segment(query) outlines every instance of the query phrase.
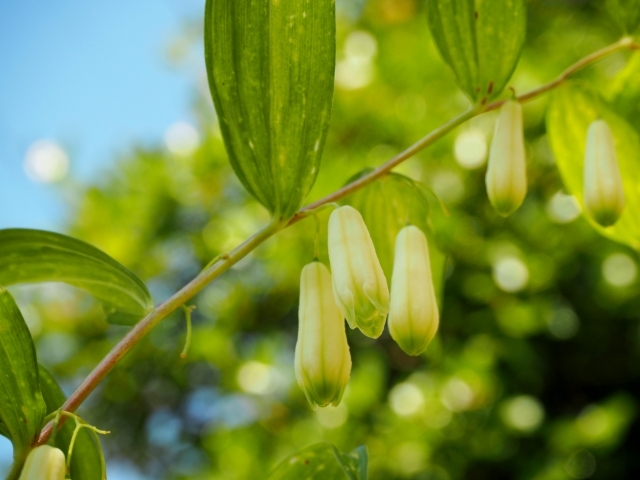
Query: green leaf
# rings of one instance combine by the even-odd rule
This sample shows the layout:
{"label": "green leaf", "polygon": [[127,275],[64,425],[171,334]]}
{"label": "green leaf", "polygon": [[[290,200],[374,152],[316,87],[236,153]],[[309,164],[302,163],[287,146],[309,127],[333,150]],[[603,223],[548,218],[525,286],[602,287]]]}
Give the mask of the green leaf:
{"label": "green leaf", "polygon": [[269,480],[367,480],[367,455],[365,446],[360,447],[350,454],[342,453],[332,445],[325,443],[320,443],[306,448],[289,457],[279,464],[269,477]]}
{"label": "green leaf", "polygon": [[634,53],[620,73],[616,76],[613,82],[609,98],[617,113],[622,115],[633,125],[640,125],[640,52]]}
{"label": "green leaf", "polygon": [[38,369],[35,348],[30,333],[19,309],[10,293],[0,285],[0,423],[2,427],[2,433],[12,441],[14,450],[14,459],[16,463],[21,464],[30,450],[32,444],[39,434],[45,414],[45,404],[40,390]]}
{"label": "green leaf", "polygon": [[[393,264],[396,237],[400,230],[408,224],[412,224],[420,228],[427,236],[429,243],[429,248],[432,271],[436,294],[440,299],[444,282],[445,256],[435,245],[429,222],[429,203],[425,194],[426,187],[401,174],[392,173],[383,177],[348,197],[347,202],[361,213],[373,240],[379,260],[387,279],[391,279]],[[363,175],[366,171],[355,176]]]}
{"label": "green leaf", "polygon": [[0,418],[0,435],[10,439],[11,437],[7,427],[4,424]]}
{"label": "green leaf", "polygon": [[367,480],[368,474],[368,455],[367,451],[366,446],[363,445],[358,447],[351,452],[350,456],[355,459],[357,471],[359,476],[358,478],[362,480]]}
{"label": "green leaf", "polygon": [[7,285],[40,282],[63,282],[88,291],[103,303],[107,319],[113,323],[129,325],[133,324],[149,312],[153,307],[153,302],[145,285],[134,274],[105,253],[82,241],[60,234],[38,230],[20,229],[0,230],[0,284]]}
{"label": "green leaf", "polygon": [[585,85],[574,82],[562,86],[553,93],[547,119],[547,128],[551,144],[561,176],[568,191],[577,198],[583,207],[583,168],[587,131],[590,123],[599,118],[606,121],[614,134],[619,165],[624,184],[626,205],[620,218],[612,227],[604,228],[589,219],[594,228],[607,237],[630,246],[636,249],[640,248],[640,178],[640,139],[637,132],[622,118],[613,112],[597,93]]}
{"label": "green leaf", "polygon": [[526,30],[526,8],[524,0],[428,0],[428,15],[430,27],[436,44],[443,58],[452,69],[462,90],[476,103],[484,103],[500,94],[511,77],[519,59],[525,38]]}
{"label": "green leaf", "polygon": [[630,34],[634,32],[640,24],[640,1],[636,0],[606,0],[606,7],[609,13],[619,25],[625,34]]}
{"label": "green leaf", "polygon": [[290,218],[305,200],[316,178],[330,120],[333,91],[335,63],[335,0],[207,0],[205,16],[205,55],[209,83],[230,162],[246,189],[276,217]]}
{"label": "green leaf", "polygon": [[[106,465],[101,445],[97,433],[83,427],[79,432],[75,442],[71,459],[70,475],[72,479],[91,480],[106,480]],[[48,371],[40,365],[39,367],[41,388],[48,414],[57,410],[65,403],[66,398],[56,381]],[[58,431],[55,438],[55,446],[67,454],[76,423],[70,418]]]}

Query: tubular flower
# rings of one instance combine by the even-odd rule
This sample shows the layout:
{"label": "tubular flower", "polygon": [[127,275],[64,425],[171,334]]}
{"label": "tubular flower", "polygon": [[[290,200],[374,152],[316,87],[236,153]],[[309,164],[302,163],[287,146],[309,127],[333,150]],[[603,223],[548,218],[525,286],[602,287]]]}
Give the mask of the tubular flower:
{"label": "tubular flower", "polygon": [[605,227],[613,225],[619,218],[625,205],[625,198],[621,174],[620,174],[613,135],[607,123],[602,120],[595,120],[588,128],[584,172],[584,201],[587,212],[596,222]]}
{"label": "tubular flower", "polygon": [[496,211],[503,216],[507,216],[517,210],[524,200],[527,190],[526,166],[521,104],[514,100],[508,100],[501,108],[495,127],[494,137],[491,146],[486,179],[486,186],[489,199]]}
{"label": "tubular flower", "polygon": [[65,457],[64,453],[59,449],[46,445],[42,445],[34,449],[29,453],[21,474],[18,480],[64,480],[66,472]]}
{"label": "tubular flower", "polygon": [[406,226],[396,236],[394,267],[393,267],[389,321],[389,329],[392,337],[407,354],[416,356],[424,352],[436,333],[439,325],[439,314],[432,276],[427,238],[423,232],[416,226]]}
{"label": "tubular flower", "polygon": [[333,211],[329,220],[328,246],[333,278],[333,290],[337,304],[352,329],[358,327],[365,335],[375,339],[381,335],[389,308],[389,292],[386,279],[376,254],[373,242],[362,217],[357,210],[349,206],[343,206]]}
{"label": "tubular flower", "polygon": [[298,336],[295,352],[295,367],[296,379],[314,410],[319,406],[324,407],[330,404],[337,406],[340,402],[345,388],[349,380],[352,363],[345,331],[344,319],[334,299],[331,284],[331,275],[325,265],[319,262],[314,262],[303,267],[301,275]]}

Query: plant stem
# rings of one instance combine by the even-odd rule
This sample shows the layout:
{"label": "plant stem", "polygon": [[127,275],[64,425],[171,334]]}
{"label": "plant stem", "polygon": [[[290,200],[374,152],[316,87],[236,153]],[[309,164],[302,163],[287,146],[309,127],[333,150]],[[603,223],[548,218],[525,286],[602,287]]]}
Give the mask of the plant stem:
{"label": "plant stem", "polygon": [[[638,49],[638,46],[631,37],[624,37],[619,41],[590,54],[573,64],[565,70],[553,80],[547,83],[516,97],[521,103],[526,102],[552,90],[561,84],[578,71],[594,63],[615,52],[626,49]],[[490,111],[499,108],[507,100],[502,100],[489,104],[484,111]]]}
{"label": "plant stem", "polygon": [[[79,406],[124,356],[165,317],[184,304],[213,280],[226,271],[232,266],[285,226],[284,222],[276,221],[269,224],[227,254],[221,257],[219,261],[208,267],[180,290],[167,300],[158,306],[135,326],[102,360],[62,406],[61,410],[67,412],[74,412]],[[49,422],[44,428],[36,444],[41,445],[47,441],[52,432],[53,422]],[[58,424],[60,427],[67,419],[63,415]]]}
{"label": "plant stem", "polygon": [[[163,319],[188,301],[212,281],[276,233],[310,215],[318,208],[341,199],[373,182],[388,173],[395,167],[441,138],[458,126],[481,113],[499,108],[505,101],[501,100],[485,106],[476,106],[461,114],[434,130],[402,152],[364,176],[317,201],[301,209],[288,221],[274,221],[245,241],[229,253],[216,259],[189,283],[167,300],[158,306],[135,326],[107,355],[94,369],[63,405],[60,410],[73,413],[124,356]],[[619,41],[593,53],[573,64],[552,81],[517,97],[520,102],[529,101],[555,88],[576,72],[619,50],[640,48],[629,36]],[[42,431],[36,444],[41,445],[48,440],[52,432],[53,422],[49,422]],[[60,426],[67,418],[63,415],[59,422]]]}
{"label": "plant stem", "polygon": [[397,155],[386,162],[369,173],[346,185],[340,189],[325,197],[299,210],[289,221],[288,225],[294,224],[307,216],[312,211],[328,203],[337,201],[370,184],[379,178],[387,174],[395,167],[444,136],[452,130],[463,123],[481,112],[481,107],[474,107],[448,121],[448,122],[434,130]]}
{"label": "plant stem", "polygon": [[[398,165],[433,143],[459,125],[481,113],[490,111],[498,108],[507,100],[500,100],[485,106],[477,106],[456,117],[419,140],[408,148],[369,173],[325,197],[303,208],[289,221],[289,225],[296,223],[307,216],[309,212],[327,203],[337,201],[371,183],[389,172]],[[557,87],[573,74],[582,69],[617,51],[625,49],[638,49],[639,47],[631,37],[625,37],[619,41],[593,53],[583,58],[569,67],[552,81],[516,97],[521,102],[527,102]]]}

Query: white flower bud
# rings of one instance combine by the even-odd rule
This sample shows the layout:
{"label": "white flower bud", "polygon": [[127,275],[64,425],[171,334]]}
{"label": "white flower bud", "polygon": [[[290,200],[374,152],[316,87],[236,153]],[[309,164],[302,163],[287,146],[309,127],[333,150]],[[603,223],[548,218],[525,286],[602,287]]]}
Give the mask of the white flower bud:
{"label": "white flower bud", "polygon": [[431,269],[428,243],[425,235],[417,226],[406,226],[396,236],[395,253],[392,280],[389,319],[389,329],[392,337],[407,354],[416,356],[424,352],[436,333],[439,325],[439,314]]}
{"label": "white flower bud", "polygon": [[345,388],[349,380],[352,363],[346,336],[344,319],[335,301],[332,290],[331,275],[325,265],[319,262],[314,262],[303,267],[301,276],[298,337],[295,352],[295,367],[296,379],[314,410],[319,406],[324,407],[330,404],[337,406],[340,402]]}
{"label": "white flower bud", "polygon": [[64,480],[66,473],[65,454],[59,449],[46,445],[42,445],[34,449],[29,453],[21,474],[18,480]]}
{"label": "white flower bud", "polygon": [[596,222],[605,227],[613,225],[619,218],[625,205],[625,198],[622,179],[619,169],[613,134],[607,123],[602,120],[593,121],[588,129],[584,170],[584,200],[586,211]]}
{"label": "white flower bud", "polygon": [[522,109],[520,103],[514,100],[510,100],[503,103],[496,123],[494,135],[491,146],[486,179],[486,185],[488,196],[492,205],[500,215],[507,216],[517,210],[524,200],[527,191],[526,164],[523,130]]}
{"label": "white flower bud", "polygon": [[351,328],[358,328],[366,335],[375,339],[381,335],[389,308],[389,292],[386,279],[376,254],[372,239],[361,215],[357,210],[349,206],[343,206],[333,211],[329,220],[328,246],[333,278],[333,286],[336,302]]}

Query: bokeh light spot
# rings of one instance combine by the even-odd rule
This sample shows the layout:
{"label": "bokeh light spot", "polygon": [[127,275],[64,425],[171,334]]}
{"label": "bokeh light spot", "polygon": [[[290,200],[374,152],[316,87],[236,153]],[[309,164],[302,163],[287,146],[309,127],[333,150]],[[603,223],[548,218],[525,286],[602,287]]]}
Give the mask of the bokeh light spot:
{"label": "bokeh light spot", "polygon": [[637,267],[636,263],[629,255],[621,253],[616,253],[607,257],[603,263],[602,268],[602,274],[607,282],[616,287],[626,287],[632,284],[637,279]]}
{"label": "bokeh light spot", "polygon": [[374,36],[368,32],[362,30],[358,30],[349,34],[345,41],[344,47],[345,55],[352,58],[358,58],[371,59],[376,56],[378,47],[377,46],[377,42]]}
{"label": "bokeh light spot", "polygon": [[516,292],[525,288],[529,280],[529,272],[527,267],[521,259],[514,257],[503,257],[496,261],[493,267],[493,277],[496,284],[505,292]]}
{"label": "bokeh light spot", "polygon": [[169,446],[176,443],[179,439],[182,429],[182,422],[180,418],[171,412],[166,410],[159,410],[153,412],[148,418],[145,426],[148,440],[152,445],[161,446]]}
{"label": "bokeh light spot", "polygon": [[411,383],[400,383],[391,390],[389,397],[390,404],[395,413],[401,416],[409,416],[414,415],[420,411],[424,404],[424,396],[421,390],[415,385]]}
{"label": "bokeh light spot", "polygon": [[551,220],[557,223],[562,224],[570,223],[579,217],[581,213],[581,206],[575,197],[559,191],[551,198],[547,204],[546,210],[548,215]]}
{"label": "bokeh light spot", "polygon": [[579,479],[585,479],[590,477],[595,473],[596,467],[596,461],[593,455],[588,451],[583,449],[577,451],[570,456],[565,465],[565,470],[572,478]]}
{"label": "bokeh light spot", "polygon": [[487,156],[487,143],[486,138],[482,131],[478,129],[472,129],[461,132],[457,137],[454,146],[454,156],[459,165],[467,169],[474,169],[480,167],[485,163]]}
{"label": "bokeh light spot", "polygon": [[58,365],[70,359],[77,351],[79,347],[79,341],[76,336],[65,332],[50,332],[40,337],[37,344],[38,358],[43,364],[50,365]]}
{"label": "bokeh light spot", "polygon": [[578,418],[577,423],[578,428],[585,437],[595,440],[597,440],[608,435],[611,431],[613,426],[611,417],[605,409],[596,405],[592,405],[585,408]]}
{"label": "bokeh light spot", "polygon": [[371,83],[374,75],[374,71],[372,63],[368,60],[357,57],[352,58],[348,58],[339,62],[336,66],[336,85],[345,90],[354,90],[365,87]]}
{"label": "bokeh light spot", "polygon": [[425,403],[425,412],[424,421],[430,428],[439,429],[446,427],[451,421],[452,415],[451,411],[445,408],[440,401],[436,399],[433,399]]}
{"label": "bokeh light spot", "polygon": [[449,171],[439,171],[431,176],[430,185],[433,190],[440,199],[447,205],[455,205],[463,199],[465,192],[465,188],[462,180],[456,173]]}
{"label": "bokeh light spot", "polygon": [[555,310],[549,319],[548,324],[548,328],[551,334],[558,339],[565,340],[574,337],[577,333],[579,329],[579,320],[574,311],[569,308],[563,307]]}
{"label": "bokeh light spot", "polygon": [[348,418],[348,411],[343,402],[337,407],[330,406],[319,409],[316,413],[317,419],[321,426],[328,429],[333,429],[338,428],[345,424]]}
{"label": "bokeh light spot", "polygon": [[393,455],[396,461],[399,470],[406,476],[414,474],[425,468],[427,458],[429,453],[425,445],[414,441],[406,441],[397,446],[393,451]]}
{"label": "bokeh light spot", "polygon": [[441,392],[441,400],[444,406],[451,411],[455,412],[465,410],[469,408],[473,402],[475,394],[469,384],[462,380],[457,378],[453,378],[446,383]]}
{"label": "bokeh light spot", "polygon": [[544,409],[538,400],[530,396],[522,395],[509,400],[503,404],[501,411],[502,418],[505,424],[514,429],[524,432],[529,432],[533,431],[539,427],[544,419]]}
{"label": "bokeh light spot", "polygon": [[32,180],[37,182],[50,183],[58,182],[66,177],[69,169],[69,159],[65,151],[56,143],[50,140],[38,140],[29,147],[26,154],[24,162],[24,169],[27,176]]}
{"label": "bokeh light spot", "polygon": [[371,83],[374,77],[374,72],[373,59],[377,53],[377,42],[374,36],[367,32],[362,30],[353,32],[345,39],[344,50],[344,59],[339,61],[336,66],[336,85],[344,90],[353,90],[365,87]]}
{"label": "bokeh light spot", "polygon": [[197,130],[191,125],[185,122],[177,122],[170,126],[166,131],[164,137],[165,144],[171,153],[181,156],[189,156],[197,149],[200,142],[200,136]]}
{"label": "bokeh light spot", "polygon": [[240,368],[237,375],[237,380],[240,388],[246,392],[261,395],[271,393],[275,387],[275,381],[273,368],[263,363],[254,361],[249,361]]}

